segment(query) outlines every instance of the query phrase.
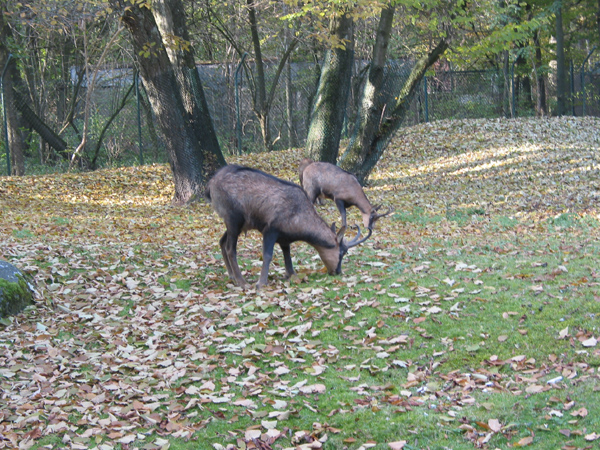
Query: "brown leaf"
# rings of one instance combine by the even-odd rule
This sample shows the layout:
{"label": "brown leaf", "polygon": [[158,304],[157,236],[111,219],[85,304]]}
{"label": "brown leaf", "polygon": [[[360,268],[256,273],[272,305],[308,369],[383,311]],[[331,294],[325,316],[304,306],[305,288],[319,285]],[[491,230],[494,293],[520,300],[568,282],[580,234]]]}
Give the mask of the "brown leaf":
{"label": "brown leaf", "polygon": [[586,417],[588,414],[588,410],[584,407],[581,408],[570,413],[574,417]]}
{"label": "brown leaf", "polygon": [[497,419],[492,419],[488,420],[488,425],[490,430],[496,433],[500,431],[502,429],[502,425],[500,423]]}
{"label": "brown leaf", "polygon": [[518,442],[513,444],[514,447],[522,447],[530,445],[533,443],[534,438],[533,436],[529,436],[519,440]]}

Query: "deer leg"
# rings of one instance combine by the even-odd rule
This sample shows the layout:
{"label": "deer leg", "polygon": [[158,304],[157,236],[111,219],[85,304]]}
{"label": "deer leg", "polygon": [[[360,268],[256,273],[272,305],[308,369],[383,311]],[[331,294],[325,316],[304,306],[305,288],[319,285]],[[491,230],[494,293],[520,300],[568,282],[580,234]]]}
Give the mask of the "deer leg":
{"label": "deer leg", "polygon": [[336,206],[338,209],[340,213],[342,222],[342,227],[346,227],[347,226],[346,217],[346,208],[343,200],[336,199],[335,202]]}
{"label": "deer leg", "polygon": [[224,261],[230,278],[239,286],[244,288],[248,286],[248,284],[242,275],[237,260],[237,240],[239,236],[239,232],[234,234],[227,230],[220,241],[221,249]]}
{"label": "deer leg", "polygon": [[290,245],[288,244],[280,244],[283,253],[286,272],[286,278],[289,278],[295,274],[291,257],[290,249]]}
{"label": "deer leg", "polygon": [[221,238],[219,242],[223,258],[228,274],[231,279],[234,279],[231,264],[227,253],[225,249],[226,249],[226,244],[228,236],[227,230]]}
{"label": "deer leg", "polygon": [[257,289],[259,289],[263,286],[267,284],[268,280],[268,273],[270,264],[272,260],[274,247],[277,237],[277,233],[272,231],[268,231],[263,234],[263,263],[259,280],[257,284]]}

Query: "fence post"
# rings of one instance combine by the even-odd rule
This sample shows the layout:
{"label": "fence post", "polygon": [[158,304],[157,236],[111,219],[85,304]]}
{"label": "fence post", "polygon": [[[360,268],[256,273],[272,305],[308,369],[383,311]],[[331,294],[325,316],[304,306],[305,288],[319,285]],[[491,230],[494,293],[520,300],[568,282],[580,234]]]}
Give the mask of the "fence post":
{"label": "fence post", "polygon": [[236,69],[235,74],[235,92],[236,114],[236,131],[237,135],[238,155],[242,155],[242,139],[240,111],[239,86],[239,75],[244,61],[248,54],[244,53]]}
{"label": "fence post", "polygon": [[427,76],[423,76],[424,94],[425,114],[425,122],[428,123],[429,121],[428,102],[428,97],[427,80]]}
{"label": "fence post", "polygon": [[12,54],[9,54],[0,78],[0,99],[2,104],[3,118],[3,128],[5,139],[5,148],[7,164],[7,176],[11,176],[10,150],[9,143],[6,107],[4,91],[4,78],[8,68],[9,63],[12,58]]}
{"label": "fence post", "polygon": [[596,49],[598,47],[594,46],[585,59],[582,64],[580,72],[581,83],[582,99],[582,116],[585,116],[586,99],[585,88],[585,74],[584,72],[586,63]]}
{"label": "fence post", "polygon": [[139,71],[134,71],[134,77],[136,94],[137,112],[138,136],[139,160],[139,165],[144,165],[143,149],[142,134],[141,115],[140,98]]}

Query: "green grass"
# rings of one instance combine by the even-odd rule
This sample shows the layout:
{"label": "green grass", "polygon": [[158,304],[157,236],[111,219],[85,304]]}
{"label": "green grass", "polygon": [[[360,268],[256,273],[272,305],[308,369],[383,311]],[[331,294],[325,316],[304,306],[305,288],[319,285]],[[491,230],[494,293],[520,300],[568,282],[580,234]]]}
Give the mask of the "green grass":
{"label": "green grass", "polygon": [[[269,419],[276,401],[286,401],[286,419],[278,422],[277,428],[290,431],[275,442],[283,448],[304,443],[291,437],[300,430],[319,438],[327,436],[323,449],[356,449],[370,441],[385,449],[387,442],[407,440],[406,448],[467,449],[484,444],[490,448],[509,448],[530,437],[534,448],[586,447],[584,436],[599,428],[600,407],[592,399],[600,385],[594,371],[600,362],[598,353],[581,346],[576,334],[597,334],[600,309],[595,270],[600,244],[585,238],[589,225],[569,216],[541,225],[519,224],[534,229],[536,234],[505,235],[517,225],[503,228],[484,243],[472,236],[429,238],[381,250],[372,245],[348,256],[342,277],[330,277],[303,267],[313,263],[308,248],[297,248],[299,279],[281,284],[277,267],[270,271],[274,286],[256,294],[239,292],[228,300],[225,308],[208,309],[204,316],[215,318],[212,344],[206,348],[206,360],[193,364],[196,377],[179,379],[161,392],[181,408],[193,397],[184,391],[213,379],[215,395],[253,401],[253,408],[232,405],[230,401],[203,404],[178,416],[180,420],[205,424],[190,441],[168,438],[171,449],[211,448],[213,444],[236,444],[252,426]],[[195,279],[161,277],[158,281],[168,290],[202,291]],[[134,316],[137,303],[123,295],[119,319],[128,320]],[[326,387],[323,393],[304,393],[292,386],[303,380]],[[113,351],[120,346],[94,340],[84,345],[91,351]],[[257,279],[260,268],[251,259],[240,258],[249,279]],[[133,445],[138,448],[163,439],[149,427],[141,426],[149,436]],[[185,342],[163,348],[161,357],[170,358],[187,349]],[[128,344],[146,349],[139,336],[115,323],[111,324],[127,334]],[[159,315],[168,323],[177,319],[177,307],[165,305]],[[215,292],[228,293],[223,268],[219,267]],[[55,448],[59,443],[55,436],[42,437],[35,448]],[[85,368],[86,379],[108,382],[116,376],[97,374]],[[419,211],[410,212],[424,230],[432,222]],[[166,342],[176,339],[177,331],[165,326],[160,328]],[[117,378],[134,379],[137,371],[120,368]],[[130,270],[141,270],[144,258],[129,260]],[[487,422],[495,418],[502,428],[492,432]],[[73,335],[62,330],[55,339],[65,341]],[[583,406],[588,410],[584,417],[570,415]],[[148,388],[162,384],[158,378],[146,381]],[[553,386],[545,382],[561,375],[563,379]],[[165,416],[170,409],[165,404],[157,411]],[[252,367],[257,375],[238,375]],[[561,331],[568,327],[568,337],[559,340]],[[74,424],[82,417],[74,414],[69,421]],[[289,330],[310,324],[301,332]]]}

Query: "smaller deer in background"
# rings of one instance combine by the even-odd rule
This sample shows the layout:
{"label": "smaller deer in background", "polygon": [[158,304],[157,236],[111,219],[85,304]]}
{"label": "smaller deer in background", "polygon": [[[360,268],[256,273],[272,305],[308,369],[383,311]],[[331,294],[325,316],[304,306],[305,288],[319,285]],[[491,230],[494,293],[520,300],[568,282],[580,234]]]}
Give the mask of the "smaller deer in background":
{"label": "smaller deer in background", "polygon": [[372,229],[376,221],[382,217],[389,215],[394,210],[390,207],[387,212],[381,214],[377,212],[382,205],[372,206],[355,176],[333,164],[324,162],[316,162],[309,158],[304,158],[300,163],[298,171],[300,183],[313,203],[322,197],[332,199],[341,215],[342,227],[346,227],[346,209],[354,205],[360,210],[363,220],[365,228]]}

